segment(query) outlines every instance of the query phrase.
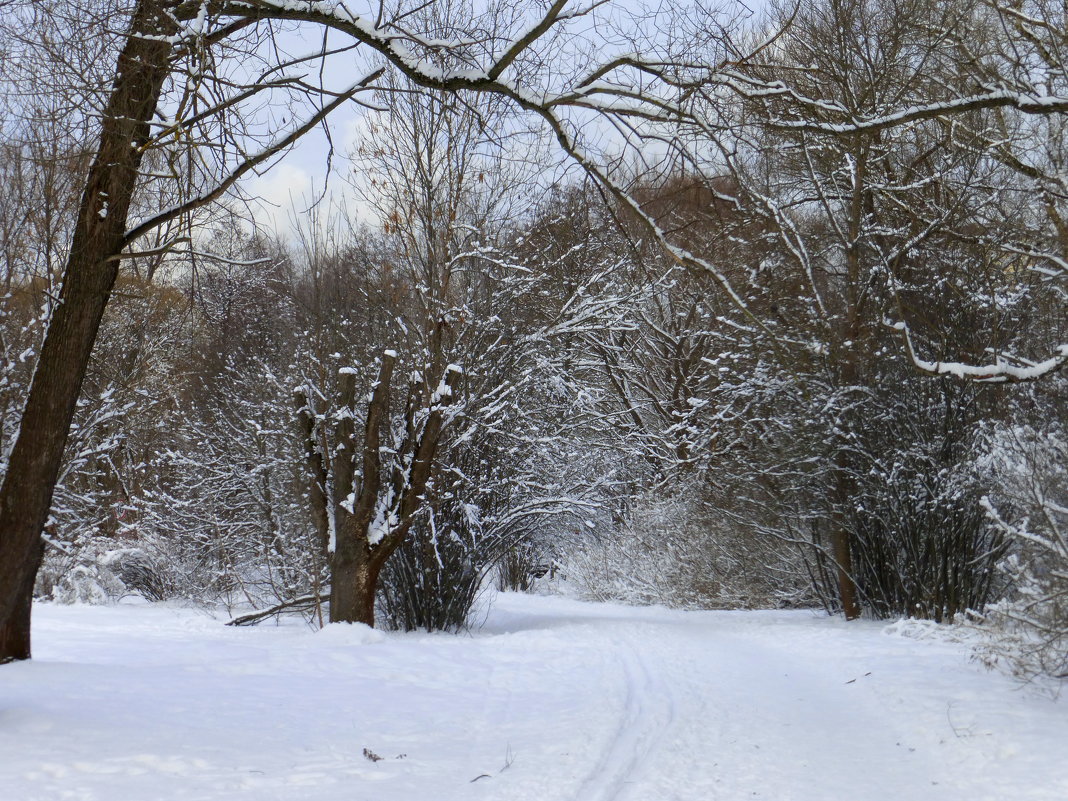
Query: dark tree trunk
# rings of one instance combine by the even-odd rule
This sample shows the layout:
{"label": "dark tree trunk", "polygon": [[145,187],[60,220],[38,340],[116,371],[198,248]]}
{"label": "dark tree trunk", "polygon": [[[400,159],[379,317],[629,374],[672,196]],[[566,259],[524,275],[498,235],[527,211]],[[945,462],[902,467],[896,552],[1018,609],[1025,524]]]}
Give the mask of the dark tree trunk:
{"label": "dark tree trunk", "polygon": [[838,521],[832,535],[832,547],[836,568],[839,590],[839,599],[845,620],[854,620],[859,618],[861,614],[853,571],[851,547],[848,529],[844,522]]}
{"label": "dark tree trunk", "polygon": [[349,559],[343,559],[337,553],[331,563],[331,585],[330,618],[331,622],[358,622],[374,627],[375,623],[375,599],[380,568],[369,552]]}
{"label": "dark tree trunk", "polygon": [[21,580],[24,584],[18,588],[18,595],[15,607],[0,623],[0,663],[31,658],[31,612],[34,586],[36,575],[43,553],[43,541],[38,536],[32,553],[27,555],[28,568],[15,580]]}
{"label": "dark tree trunk", "polygon": [[325,560],[329,560],[329,516],[327,506],[329,500],[327,496],[328,476],[321,445],[318,439],[316,416],[311,393],[304,388],[299,388],[293,393],[298,417],[298,422],[304,445],[305,465],[308,476],[308,495],[312,520],[316,532],[320,555]]}
{"label": "dark tree trunk", "polygon": [[[836,569],[841,609],[846,620],[858,619],[861,615],[858,589],[854,575],[852,547],[852,521],[848,511],[854,502],[855,485],[852,461],[848,449],[848,441],[839,442],[834,462],[834,511],[832,517],[831,546]],[[843,386],[850,387],[856,385],[859,374],[853,354],[847,353],[843,359],[841,374]]]}
{"label": "dark tree trunk", "polygon": [[152,119],[169,67],[172,45],[167,36],[175,32],[174,24],[161,14],[162,0],[140,0],[134,10],[128,35],[118,61],[115,83],[104,115],[100,142],[82,196],[60,296],[46,335],[0,493],[0,662],[30,657],[29,619],[33,585],[42,554],[41,533],[47,520],[69,430],[95,338],[117,274],[117,256],[123,245],[127,217]]}
{"label": "dark tree trunk", "polygon": [[[867,196],[867,147],[862,140],[854,143],[854,165],[853,187],[848,224],[848,239],[845,256],[847,270],[845,292],[846,305],[843,328],[836,343],[840,388],[850,390],[862,384],[861,357],[858,350],[865,333],[865,321],[862,314],[866,294],[861,246]],[[854,413],[849,412],[845,423],[846,437],[839,442],[835,462],[835,507],[832,535],[832,549],[836,566],[841,608],[846,621],[861,617],[858,588],[854,577],[850,519],[847,510],[854,502],[855,487],[849,437],[857,423]]]}
{"label": "dark tree trunk", "polygon": [[361,622],[374,627],[374,598],[381,566],[376,564],[368,536],[375,515],[381,487],[382,468],[380,443],[382,427],[388,424],[390,387],[396,356],[386,352],[366,412],[360,486],[357,494],[355,483],[355,419],[356,415],[355,374],[347,370],[339,376],[339,406],[349,411],[339,421],[334,432],[335,452],[332,464],[334,491],[334,551],[330,556],[331,591],[330,622]]}

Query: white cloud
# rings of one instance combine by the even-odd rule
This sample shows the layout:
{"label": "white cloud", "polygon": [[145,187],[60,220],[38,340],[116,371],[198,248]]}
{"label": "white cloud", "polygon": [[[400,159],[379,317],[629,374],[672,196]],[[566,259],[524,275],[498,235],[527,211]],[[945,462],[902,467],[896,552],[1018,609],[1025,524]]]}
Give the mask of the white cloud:
{"label": "white cloud", "polygon": [[257,225],[267,230],[286,237],[292,232],[296,220],[304,213],[315,197],[313,177],[309,171],[283,160],[264,174],[243,182],[244,192],[253,199],[251,205]]}

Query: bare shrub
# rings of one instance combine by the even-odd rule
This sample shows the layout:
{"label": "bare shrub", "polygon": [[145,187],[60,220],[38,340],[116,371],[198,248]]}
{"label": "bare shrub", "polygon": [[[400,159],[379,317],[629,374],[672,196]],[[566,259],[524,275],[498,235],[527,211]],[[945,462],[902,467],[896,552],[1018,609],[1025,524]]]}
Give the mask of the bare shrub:
{"label": "bare shrub", "polygon": [[770,608],[808,603],[802,573],[785,547],[775,540],[749,535],[715,514],[708,506],[682,493],[661,497],[651,493],[639,501],[613,536],[579,546],[566,560],[564,571],[588,598],[639,604],[657,603],[680,608]]}
{"label": "bare shrub", "polygon": [[986,664],[1003,666],[1020,677],[1028,679],[1042,675],[1068,679],[1068,436],[1060,423],[1043,426],[1008,426],[995,431],[990,437],[989,448],[981,466],[988,470],[997,491],[982,501],[989,516],[1010,542],[1010,552],[999,565],[1007,590],[1001,600],[988,606],[983,616],[988,636],[977,654]]}

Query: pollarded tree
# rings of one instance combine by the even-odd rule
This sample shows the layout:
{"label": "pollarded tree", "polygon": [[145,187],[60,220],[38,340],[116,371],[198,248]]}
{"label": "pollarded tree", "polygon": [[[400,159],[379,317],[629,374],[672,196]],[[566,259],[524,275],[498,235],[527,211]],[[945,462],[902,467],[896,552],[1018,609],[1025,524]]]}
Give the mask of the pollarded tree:
{"label": "pollarded tree", "polygon": [[[384,589],[388,611],[401,626],[450,627],[462,626],[472,594],[485,574],[508,547],[541,531],[550,521],[572,517],[593,504],[596,482],[576,457],[564,409],[582,403],[581,391],[557,393],[560,344],[617,320],[622,311],[617,296],[601,294],[595,282],[584,279],[554,301],[543,300],[556,292],[555,274],[488,244],[489,234],[476,229],[477,218],[457,214],[451,236],[425,237],[418,224],[395,226],[385,238],[334,254],[313,247],[321,263],[310,271],[321,289],[334,284],[333,273],[348,275],[346,294],[336,294],[323,309],[323,336],[309,332],[309,352],[295,356],[304,373],[296,395],[304,441],[311,515],[320,531],[320,548],[330,567],[331,619],[373,623],[375,590],[384,567],[394,583]],[[368,360],[367,351],[390,344],[382,355],[378,375],[350,366]],[[359,257],[377,266],[357,278],[343,264]],[[359,313],[369,303],[374,316]]]}
{"label": "pollarded tree", "polygon": [[[414,370],[410,378],[401,426],[395,425],[390,413],[390,398],[397,353],[391,349],[384,352],[368,396],[356,395],[357,369],[342,367],[337,380],[338,394],[329,417],[308,388],[297,388],[295,398],[306,447],[306,464],[311,483],[312,515],[318,526],[320,544],[328,559],[330,578],[330,621],[359,622],[374,626],[374,602],[380,574],[386,561],[405,539],[423,503],[439,444],[462,373],[456,365],[445,365],[435,384]],[[362,443],[356,440],[356,420],[363,419]],[[367,396],[366,407],[359,401]]]}

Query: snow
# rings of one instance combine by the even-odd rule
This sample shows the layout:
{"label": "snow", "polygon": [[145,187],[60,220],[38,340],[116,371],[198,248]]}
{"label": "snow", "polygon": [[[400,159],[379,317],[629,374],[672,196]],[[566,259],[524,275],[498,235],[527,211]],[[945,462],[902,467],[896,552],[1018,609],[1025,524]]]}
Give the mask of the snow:
{"label": "snow", "polygon": [[432,407],[436,406],[444,400],[451,398],[453,393],[452,389],[447,382],[450,374],[463,374],[463,370],[460,366],[453,364],[449,364],[446,368],[443,376],[436,389],[430,398],[429,405]]}
{"label": "snow", "polygon": [[1009,364],[1003,361],[988,365],[971,365],[954,362],[931,362],[914,357],[915,364],[923,371],[939,375],[948,374],[958,378],[966,378],[996,382],[1012,380],[1029,381],[1038,379],[1061,368],[1068,359],[1068,344],[1062,344],[1056,348],[1055,355],[1041,362],[1020,366]]}
{"label": "snow", "polygon": [[967,645],[947,640],[940,629],[827,619],[808,612],[684,612],[580,603],[558,597],[496,595],[484,627],[468,636],[381,633],[362,626],[333,625],[318,633],[296,622],[234,629],[201,612],[163,605],[37,606],[34,661],[0,666],[0,797],[14,801],[65,799],[240,801],[402,799],[734,801],[761,798],[776,801],[1004,801],[1068,798],[1068,721],[1063,704],[969,662]]}
{"label": "snow", "polygon": [[1058,345],[1054,350],[1054,355],[1044,361],[1038,362],[1029,361],[1018,357],[1013,360],[1021,363],[1014,365],[1001,356],[994,364],[978,365],[941,361],[928,361],[917,356],[909,328],[903,321],[894,322],[886,320],[887,327],[904,334],[906,346],[914,364],[919,370],[934,375],[950,375],[957,378],[993,383],[1012,381],[1034,381],[1062,368],[1068,361],[1068,344]]}

